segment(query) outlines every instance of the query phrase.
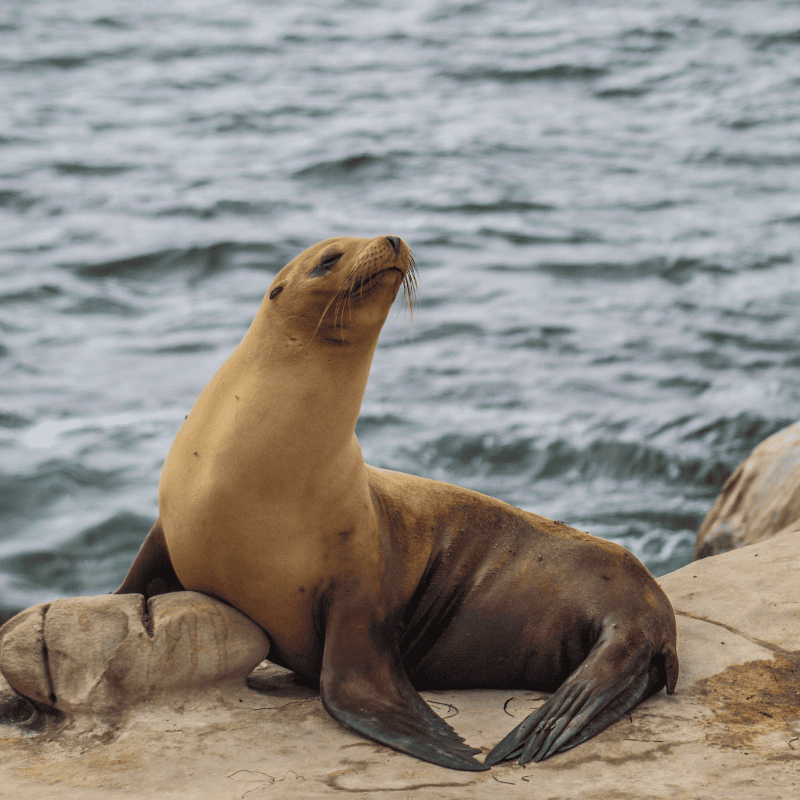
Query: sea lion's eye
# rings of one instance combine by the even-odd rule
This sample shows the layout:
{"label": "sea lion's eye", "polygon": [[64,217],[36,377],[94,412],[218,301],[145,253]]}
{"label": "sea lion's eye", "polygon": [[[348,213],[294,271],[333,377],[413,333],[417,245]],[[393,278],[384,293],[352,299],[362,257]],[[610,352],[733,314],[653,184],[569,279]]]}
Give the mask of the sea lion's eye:
{"label": "sea lion's eye", "polygon": [[341,253],[334,253],[332,254],[328,254],[323,257],[319,263],[310,273],[311,277],[327,274],[338,261],[339,261],[343,254]]}

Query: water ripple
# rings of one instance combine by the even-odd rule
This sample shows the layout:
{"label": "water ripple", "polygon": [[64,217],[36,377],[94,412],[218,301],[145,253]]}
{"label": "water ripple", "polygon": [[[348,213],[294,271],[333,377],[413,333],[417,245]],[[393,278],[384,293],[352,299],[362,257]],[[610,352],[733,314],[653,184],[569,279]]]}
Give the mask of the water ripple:
{"label": "water ripple", "polygon": [[358,432],[367,462],[455,482],[624,543],[659,573],[689,560],[694,533],[725,478],[756,443],[796,418],[800,397],[797,255],[800,251],[800,73],[797,66],[800,7],[782,0],[740,0],[736,4],[685,0],[635,0],[624,7],[578,0],[561,3],[325,0],[290,4],[188,0],[113,9],[103,1],[5,0],[0,11],[0,86],[4,99],[0,141],[0,614],[62,594],[109,591],[117,585],[156,512],[158,475],[171,440],[201,389],[244,334],[276,271],[307,246],[329,236],[398,234],[410,242],[420,269],[420,302],[411,321],[400,308],[389,316],[373,366]]}

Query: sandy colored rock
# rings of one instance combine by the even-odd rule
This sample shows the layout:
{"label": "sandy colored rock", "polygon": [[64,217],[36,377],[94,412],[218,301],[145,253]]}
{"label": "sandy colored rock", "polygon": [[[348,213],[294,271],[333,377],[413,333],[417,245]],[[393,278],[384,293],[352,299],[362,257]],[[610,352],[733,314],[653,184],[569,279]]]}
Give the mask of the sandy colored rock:
{"label": "sandy colored rock", "polygon": [[[732,664],[740,664],[772,658],[773,654],[771,650],[760,645],[748,637],[692,617],[679,612],[677,616],[678,639],[682,649],[679,654],[681,658],[681,674],[679,680],[682,691],[712,677],[721,673]],[[691,642],[689,659],[685,657],[686,646]]]}
{"label": "sandy colored rock", "polygon": [[0,672],[11,680],[19,692],[32,699],[44,703],[51,703],[51,689],[42,648],[45,614],[49,604],[42,603],[28,608],[4,624],[0,629]]}
{"label": "sandy colored rock", "polygon": [[727,481],[713,506],[706,516],[698,532],[696,543],[695,558],[700,559],[732,550],[778,533],[800,519],[800,424],[794,424],[761,442],[746,460],[741,463]]}
{"label": "sandy colored rock", "polygon": [[668,595],[677,612],[732,629],[756,641],[762,641],[787,651],[800,651],[800,522],[764,541],[687,566],[659,579],[659,583]]}
{"label": "sandy colored rock", "polygon": [[111,595],[65,599],[25,611],[4,625],[0,659],[0,668],[11,686],[25,696],[46,703],[67,714],[119,712],[147,698],[166,692],[189,692],[204,685],[232,681],[243,685],[247,676],[268,654],[269,642],[262,630],[236,609],[199,593],[182,592],[154,597],[145,605],[142,595]]}
{"label": "sandy colored rock", "polygon": [[113,709],[128,702],[135,702],[144,687],[127,697],[120,691],[119,678],[119,660],[114,661],[117,653],[133,647],[139,651],[141,660],[147,660],[147,634],[142,623],[143,597],[136,595],[108,596],[82,597],[54,601],[47,610],[44,623],[44,636],[55,707],[66,712]]}
{"label": "sandy colored rock", "polygon": [[[350,791],[367,800],[457,800],[511,798],[603,800],[720,800],[773,800],[800,794],[800,653],[790,632],[799,625],[796,604],[800,557],[789,534],[694,564],[660,580],[677,610],[681,679],[672,698],[660,692],[590,741],[539,764],[505,763],[486,773],[453,772],[392,751],[344,729],[327,715],[316,692],[276,665],[262,664],[244,685],[208,685],[176,704],[167,698],[137,705],[115,728],[77,731],[63,723],[46,723],[36,735],[36,722],[0,726],[0,787],[8,798],[46,797],[50,800],[100,800],[115,795],[137,800],[207,800],[238,800],[258,798],[337,798]],[[423,697],[471,743],[486,751],[547,696],[536,691],[423,691]]]}
{"label": "sandy colored rock", "polygon": [[[139,682],[176,687],[187,686],[200,686],[226,680],[243,685],[246,678],[258,664],[266,658],[271,644],[264,631],[242,613],[228,605],[201,594],[190,592],[181,592],[152,597],[148,605],[152,622],[153,636],[146,680]],[[165,674],[171,675],[168,683],[161,683]]]}

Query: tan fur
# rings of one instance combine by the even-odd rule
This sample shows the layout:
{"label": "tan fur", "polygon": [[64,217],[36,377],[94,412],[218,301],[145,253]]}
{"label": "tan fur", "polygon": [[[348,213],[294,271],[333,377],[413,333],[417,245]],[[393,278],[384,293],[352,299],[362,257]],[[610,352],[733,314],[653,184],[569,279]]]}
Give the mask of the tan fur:
{"label": "tan fur", "polygon": [[[383,237],[374,240],[339,238],[322,241],[293,260],[276,276],[246,336],[201,394],[179,432],[165,462],[159,487],[160,516],[173,565],[185,588],[210,593],[233,604],[266,629],[281,652],[302,654],[295,666],[300,669],[319,656],[312,649],[311,617],[312,590],[334,571],[348,573],[356,562],[360,568],[376,559],[376,522],[360,448],[354,432],[378,338],[392,302],[408,270],[410,252],[404,242],[396,256]],[[338,304],[335,299],[353,275],[362,275],[366,266],[368,274],[395,266],[377,278],[377,285],[363,301],[356,296]],[[320,256],[330,251],[344,254],[327,276],[309,277]],[[343,532],[348,538],[347,554],[339,546]],[[268,294],[279,285],[284,289],[271,301]]]}
{"label": "tan fur", "polygon": [[[320,682],[322,704],[337,721],[369,737],[414,756],[457,769],[481,770],[502,759],[538,760],[583,742],[662,686],[673,692],[678,676],[675,618],[669,601],[642,564],[622,547],[467,489],[365,465],[354,432],[380,331],[400,286],[414,297],[414,263],[407,245],[395,237],[328,239],[301,254],[278,274],[243,341],[206,387],[182,427],[165,462],[159,489],[160,516],[118,592],[152,593],[181,587],[220,597],[245,613],[269,634],[271,659]],[[496,746],[481,765],[474,752],[418,695],[417,687],[531,687],[556,693]]]}

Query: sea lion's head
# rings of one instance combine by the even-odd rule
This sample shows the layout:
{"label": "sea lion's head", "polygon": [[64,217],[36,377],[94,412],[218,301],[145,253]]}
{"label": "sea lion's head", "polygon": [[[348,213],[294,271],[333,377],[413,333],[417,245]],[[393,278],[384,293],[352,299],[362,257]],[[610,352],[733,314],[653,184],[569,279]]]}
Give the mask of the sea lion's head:
{"label": "sea lion's head", "polygon": [[289,340],[301,344],[320,343],[324,345],[343,346],[374,345],[398,291],[402,285],[410,308],[416,293],[416,270],[413,257],[406,243],[397,236],[383,236],[372,239],[341,237],[331,238],[312,246],[294,259],[278,273],[269,289],[263,306],[273,325],[277,324]]}

